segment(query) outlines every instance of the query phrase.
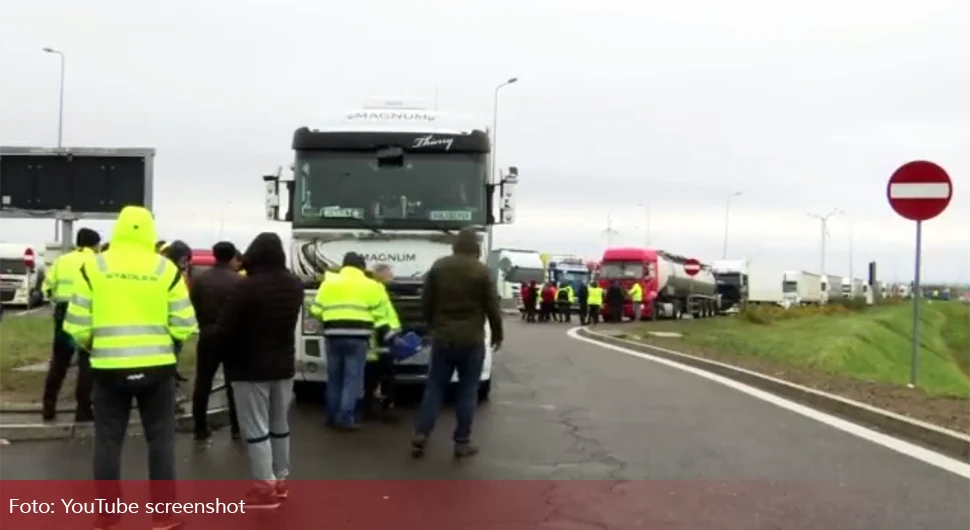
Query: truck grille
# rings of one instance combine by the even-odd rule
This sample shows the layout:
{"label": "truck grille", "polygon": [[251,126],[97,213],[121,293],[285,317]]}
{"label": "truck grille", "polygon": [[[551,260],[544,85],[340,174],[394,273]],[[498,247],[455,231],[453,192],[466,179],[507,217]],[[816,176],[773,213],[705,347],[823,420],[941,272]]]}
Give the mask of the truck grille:
{"label": "truck grille", "polygon": [[392,283],[387,286],[388,293],[401,322],[402,332],[414,331],[423,336],[427,331],[427,324],[423,318],[421,304],[421,295],[422,285],[409,283]]}

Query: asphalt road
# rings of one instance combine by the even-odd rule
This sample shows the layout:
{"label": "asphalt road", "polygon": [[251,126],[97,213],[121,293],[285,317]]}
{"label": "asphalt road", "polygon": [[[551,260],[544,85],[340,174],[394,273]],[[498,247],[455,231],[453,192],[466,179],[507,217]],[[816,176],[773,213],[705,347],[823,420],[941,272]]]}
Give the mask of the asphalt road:
{"label": "asphalt road", "polygon": [[[455,463],[450,458],[450,409],[444,412],[429,455],[422,461],[412,461],[407,454],[410,421],[395,425],[371,425],[356,434],[334,434],[324,429],[322,413],[316,406],[297,406],[292,429],[293,479],[342,479],[545,480],[594,479],[635,482],[612,485],[594,497],[564,495],[551,502],[546,490],[536,504],[555,502],[576,504],[600,515],[586,515],[586,528],[626,528],[619,521],[645,528],[723,528],[964,530],[970,526],[970,480],[702,378],[566,337],[564,325],[527,325],[509,319],[508,342],[497,360],[492,401],[480,409],[474,435],[483,452],[471,462]],[[90,440],[13,444],[0,448],[0,475],[5,479],[78,479],[90,476]],[[178,451],[180,479],[247,479],[245,450],[229,442],[223,432],[217,442],[207,450],[197,450],[188,437],[179,437]],[[135,438],[124,449],[125,478],[146,478],[144,442]]]}

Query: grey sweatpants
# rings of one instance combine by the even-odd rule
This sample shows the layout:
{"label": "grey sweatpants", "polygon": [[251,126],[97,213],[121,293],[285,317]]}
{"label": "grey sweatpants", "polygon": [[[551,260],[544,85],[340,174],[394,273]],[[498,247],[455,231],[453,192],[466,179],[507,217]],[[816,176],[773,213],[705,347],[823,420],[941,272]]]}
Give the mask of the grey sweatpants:
{"label": "grey sweatpants", "polygon": [[236,381],[232,383],[241,433],[248,445],[248,452],[253,476],[258,481],[270,482],[287,479],[289,472],[290,445],[288,416],[292,394],[292,379],[261,382]]}

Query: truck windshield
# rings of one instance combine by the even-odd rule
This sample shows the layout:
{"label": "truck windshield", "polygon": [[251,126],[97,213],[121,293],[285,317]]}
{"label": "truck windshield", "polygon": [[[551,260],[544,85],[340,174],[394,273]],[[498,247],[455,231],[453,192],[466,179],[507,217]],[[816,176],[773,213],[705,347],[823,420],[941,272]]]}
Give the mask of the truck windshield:
{"label": "truck windshield", "polygon": [[784,293],[792,293],[797,292],[797,285],[798,285],[796,281],[784,281],[782,286]]}
{"label": "truck windshield", "polygon": [[725,273],[715,273],[715,276],[717,284],[722,285],[741,286],[743,282],[741,273],[733,272],[727,272]]}
{"label": "truck windshield", "polygon": [[644,267],[643,263],[634,261],[612,261],[602,263],[599,276],[605,279],[629,279],[642,278],[644,275]]}
{"label": "truck windshield", "polygon": [[294,169],[296,181],[294,227],[342,228],[357,227],[363,221],[385,228],[458,228],[470,225],[486,225],[486,211],[487,154],[465,153],[405,153],[396,160],[379,160],[375,152],[331,151],[298,152]]}
{"label": "truck windshield", "polygon": [[575,284],[581,284],[588,283],[590,275],[588,271],[561,270],[553,271],[553,280],[557,283],[567,282]]}

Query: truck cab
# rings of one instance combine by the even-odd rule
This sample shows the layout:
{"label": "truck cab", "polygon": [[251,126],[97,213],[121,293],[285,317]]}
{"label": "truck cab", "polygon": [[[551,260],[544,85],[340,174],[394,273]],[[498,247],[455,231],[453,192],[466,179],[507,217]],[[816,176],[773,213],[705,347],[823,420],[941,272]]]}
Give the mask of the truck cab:
{"label": "truck cab", "polygon": [[[579,257],[566,255],[559,255],[543,254],[543,260],[546,265],[546,275],[545,280],[553,282],[558,286],[565,284],[571,285],[574,293],[577,293],[580,287],[589,283],[591,274],[585,260]],[[578,310],[578,299],[574,301],[573,310]]]}
{"label": "truck cab", "polygon": [[[320,324],[307,310],[327,272],[339,269],[346,252],[362,254],[368,265],[389,264],[395,277],[386,287],[405,329],[423,336],[428,332],[419,307],[424,278],[436,259],[451,254],[456,231],[470,226],[477,232],[480,244],[492,225],[514,223],[518,169],[512,166],[500,174],[499,182],[490,182],[491,142],[488,132],[474,118],[436,111],[416,100],[372,100],[360,108],[329,116],[320,123],[295,129],[292,140],[293,153],[292,179],[283,180],[282,169],[265,177],[267,219],[288,222],[291,231],[289,255],[291,270],[304,281],[306,303],[295,331],[297,339],[295,388],[299,395],[321,395],[310,387],[326,383],[326,351]],[[430,353],[427,347],[418,354],[398,364],[397,379],[402,383],[422,384],[426,379]],[[479,389],[480,398],[488,398],[491,386],[491,349],[486,338],[486,358]],[[499,208],[493,208],[495,194],[499,196]],[[483,261],[491,249],[482,248]]]}
{"label": "truck cab", "polygon": [[0,304],[8,306],[21,306],[29,309],[44,303],[45,297],[42,288],[44,273],[43,255],[38,253],[35,246],[29,244],[7,243],[0,243]]}

